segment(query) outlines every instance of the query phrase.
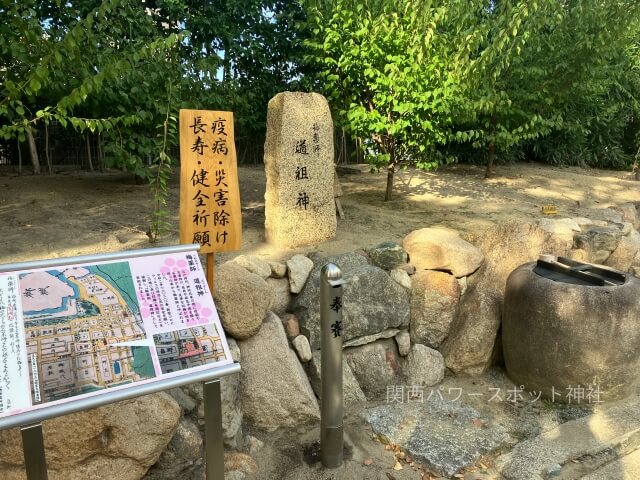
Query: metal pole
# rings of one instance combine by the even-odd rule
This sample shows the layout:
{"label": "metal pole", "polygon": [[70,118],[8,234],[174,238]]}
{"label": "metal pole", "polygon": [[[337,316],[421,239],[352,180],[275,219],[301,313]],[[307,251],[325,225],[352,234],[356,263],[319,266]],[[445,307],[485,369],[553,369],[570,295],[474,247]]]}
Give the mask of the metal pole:
{"label": "metal pole", "polygon": [[28,480],[48,480],[46,461],[44,442],[43,437],[42,427],[40,423],[21,428],[26,474]]}
{"label": "metal pole", "polygon": [[324,467],[333,468],[340,466],[343,460],[343,397],[342,334],[343,330],[342,315],[343,281],[340,268],[330,262],[322,268],[320,292],[321,314],[321,457]]}
{"label": "metal pole", "polygon": [[203,386],[204,392],[205,426],[205,458],[206,480],[224,480],[225,476],[224,471],[224,452],[222,422],[221,387],[220,379],[205,382]]}

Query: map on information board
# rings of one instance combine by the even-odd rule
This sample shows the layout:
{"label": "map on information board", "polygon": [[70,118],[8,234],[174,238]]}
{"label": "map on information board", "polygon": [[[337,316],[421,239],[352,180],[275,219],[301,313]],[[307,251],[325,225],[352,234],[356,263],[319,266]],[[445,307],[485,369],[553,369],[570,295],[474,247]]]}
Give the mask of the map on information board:
{"label": "map on information board", "polygon": [[197,254],[192,252],[165,254],[92,264],[73,265],[0,274],[0,417],[79,397],[99,394],[107,389],[125,388],[135,383],[148,382],[194,369],[225,365],[233,361]]}

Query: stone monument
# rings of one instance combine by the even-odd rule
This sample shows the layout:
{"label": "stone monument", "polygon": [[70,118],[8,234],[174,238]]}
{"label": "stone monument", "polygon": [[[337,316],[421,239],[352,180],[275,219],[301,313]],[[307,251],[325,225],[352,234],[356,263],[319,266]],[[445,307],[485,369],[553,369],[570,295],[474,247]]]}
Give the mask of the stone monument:
{"label": "stone monument", "polygon": [[283,92],[271,99],[268,106],[267,129],[264,160],[266,175],[265,214],[265,232],[267,241],[286,248],[292,248],[320,243],[334,237],[336,233],[336,209],[334,197],[334,168],[333,125],[328,104],[323,96],[315,93]]}

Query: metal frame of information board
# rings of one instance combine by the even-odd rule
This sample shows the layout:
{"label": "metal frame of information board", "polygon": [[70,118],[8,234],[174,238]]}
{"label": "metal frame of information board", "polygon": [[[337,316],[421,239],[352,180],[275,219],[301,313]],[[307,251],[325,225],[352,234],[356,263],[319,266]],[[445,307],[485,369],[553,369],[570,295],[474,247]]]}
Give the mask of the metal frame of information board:
{"label": "metal frame of information board", "polygon": [[[0,430],[17,427],[21,428],[27,480],[47,480],[46,460],[41,422],[57,417],[95,408],[117,402],[198,382],[203,382],[205,423],[205,442],[206,480],[224,480],[224,459],[220,378],[229,375],[240,372],[241,368],[239,362],[218,367],[186,373],[168,378],[129,387],[96,395],[49,406],[42,406],[30,411],[11,415],[0,419]],[[126,251],[113,253],[17,263],[0,265],[0,273],[67,265],[135,258],[147,256],[195,251],[199,250],[199,245],[179,245],[175,246]]]}

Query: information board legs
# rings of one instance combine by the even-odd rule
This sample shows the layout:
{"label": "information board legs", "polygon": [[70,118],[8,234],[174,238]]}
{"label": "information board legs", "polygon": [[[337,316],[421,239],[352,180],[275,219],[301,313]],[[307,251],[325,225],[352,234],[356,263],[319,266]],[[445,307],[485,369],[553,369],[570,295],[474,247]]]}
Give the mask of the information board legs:
{"label": "information board legs", "polygon": [[220,379],[209,381],[204,383],[205,435],[205,451],[206,473],[206,480],[224,480],[224,454],[222,422],[221,388]]}
{"label": "information board legs", "polygon": [[48,480],[47,472],[46,461],[42,427],[40,423],[21,428],[24,455],[27,478],[29,480]]}

